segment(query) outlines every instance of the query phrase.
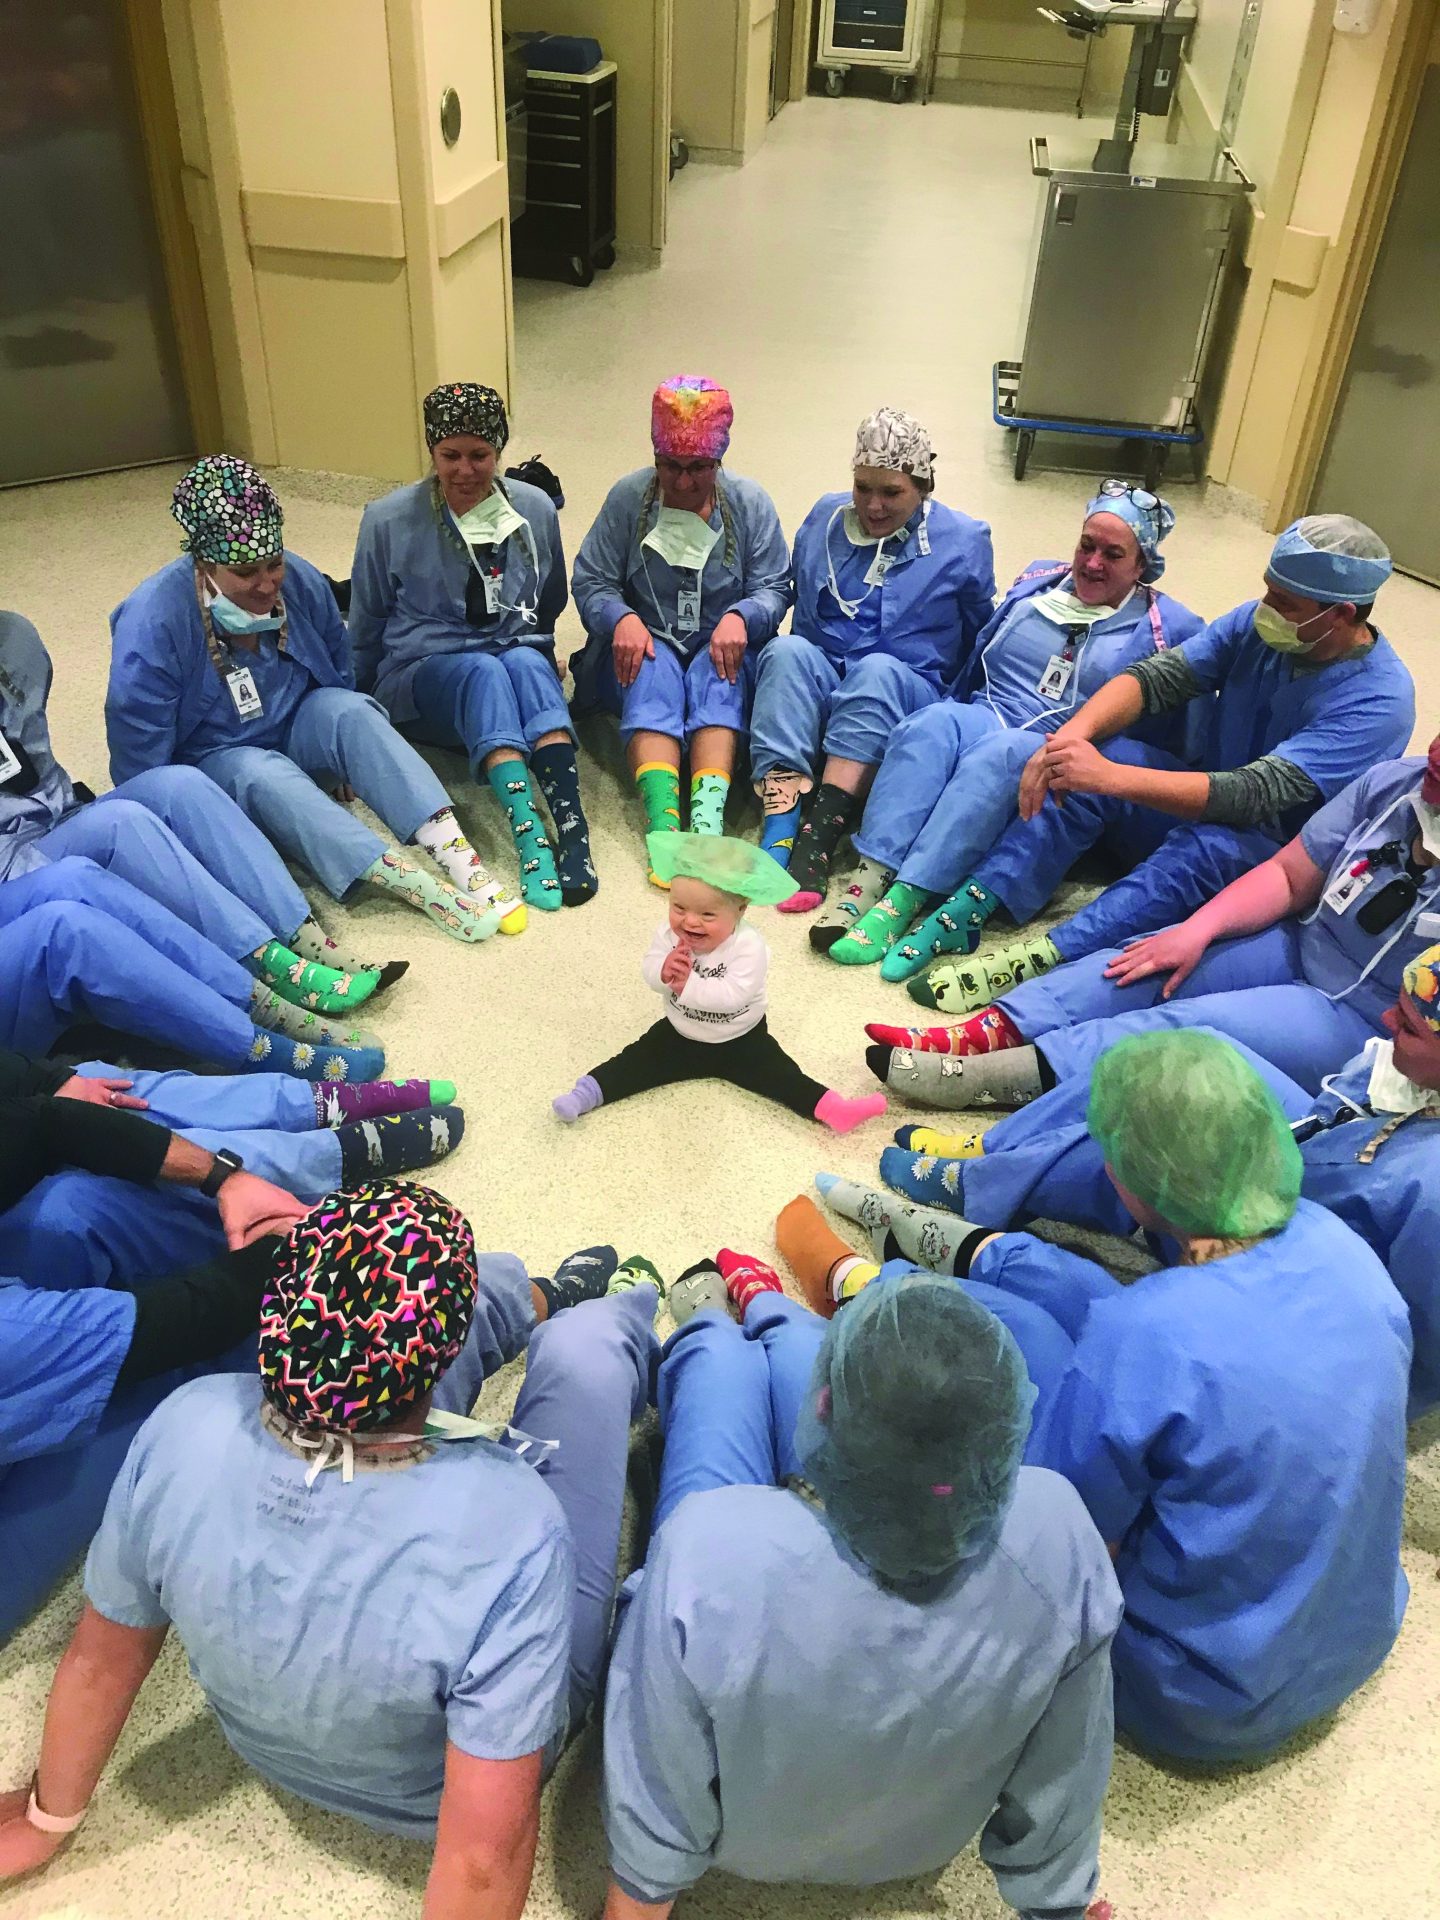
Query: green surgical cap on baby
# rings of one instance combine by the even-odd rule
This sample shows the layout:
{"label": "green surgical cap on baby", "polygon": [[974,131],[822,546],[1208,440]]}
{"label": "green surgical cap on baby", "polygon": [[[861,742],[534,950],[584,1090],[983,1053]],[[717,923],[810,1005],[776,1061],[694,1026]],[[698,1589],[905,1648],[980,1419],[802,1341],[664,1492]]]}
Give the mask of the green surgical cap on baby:
{"label": "green surgical cap on baby", "polygon": [[1101,1055],[1093,1070],[1086,1124],[1118,1182],[1182,1233],[1206,1236],[1246,1238],[1274,1231],[1290,1220],[1299,1197],[1303,1166],[1290,1126],[1270,1089],[1238,1051],[1218,1035],[1192,1028],[1128,1036]]}
{"label": "green surgical cap on baby", "polygon": [[694,878],[718,890],[738,896],[756,904],[775,905],[793,895],[796,888],[788,873],[771,855],[750,842],[727,836],[657,831],[648,834],[646,842],[650,865],[658,880],[667,885],[679,877]]}

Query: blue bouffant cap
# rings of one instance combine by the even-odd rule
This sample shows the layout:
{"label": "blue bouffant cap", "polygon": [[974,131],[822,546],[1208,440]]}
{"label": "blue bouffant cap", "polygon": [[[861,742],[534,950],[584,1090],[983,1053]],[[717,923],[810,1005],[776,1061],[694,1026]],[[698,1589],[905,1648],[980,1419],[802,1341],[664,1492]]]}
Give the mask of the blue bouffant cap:
{"label": "blue bouffant cap", "polygon": [[1347,515],[1327,514],[1303,517],[1282,532],[1274,544],[1265,576],[1274,585],[1321,604],[1353,603],[1367,605],[1392,573],[1392,559],[1383,541],[1367,525]]}

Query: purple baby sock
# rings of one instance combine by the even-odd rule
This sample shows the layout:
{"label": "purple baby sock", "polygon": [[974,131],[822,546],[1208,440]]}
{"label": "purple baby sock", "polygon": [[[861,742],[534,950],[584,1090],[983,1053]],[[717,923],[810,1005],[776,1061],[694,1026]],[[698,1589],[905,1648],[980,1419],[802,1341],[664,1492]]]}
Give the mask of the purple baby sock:
{"label": "purple baby sock", "polygon": [[552,1106],[555,1113],[564,1123],[571,1124],[583,1115],[603,1105],[603,1095],[600,1087],[593,1077],[587,1074],[579,1079],[572,1089],[554,1099]]}

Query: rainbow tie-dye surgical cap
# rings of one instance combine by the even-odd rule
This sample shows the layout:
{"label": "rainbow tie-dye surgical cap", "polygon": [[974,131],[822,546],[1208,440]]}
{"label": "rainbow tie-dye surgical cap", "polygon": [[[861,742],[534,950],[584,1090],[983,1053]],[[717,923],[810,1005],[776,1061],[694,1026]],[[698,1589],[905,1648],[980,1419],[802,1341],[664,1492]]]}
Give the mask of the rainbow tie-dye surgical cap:
{"label": "rainbow tie-dye surgical cap", "polygon": [[652,399],[652,442],[657,455],[678,460],[707,459],[721,461],[728,447],[734,412],[728,392],[704,376],[680,375],[666,380],[656,389]]}
{"label": "rainbow tie-dye surgical cap", "polygon": [[477,1282],[474,1236],[464,1217],[444,1197],[418,1184],[393,1179],[325,1198],[295,1226],[277,1251],[273,1276],[261,1303],[259,1351],[262,1390],[275,1409],[301,1426],[358,1434],[388,1425],[433,1388],[462,1349],[473,1315]]}
{"label": "rainbow tie-dye surgical cap", "polygon": [[1436,1032],[1440,1032],[1440,945],[1434,945],[1423,951],[1403,971],[1403,989],[1414,1001],[1429,1026]]}

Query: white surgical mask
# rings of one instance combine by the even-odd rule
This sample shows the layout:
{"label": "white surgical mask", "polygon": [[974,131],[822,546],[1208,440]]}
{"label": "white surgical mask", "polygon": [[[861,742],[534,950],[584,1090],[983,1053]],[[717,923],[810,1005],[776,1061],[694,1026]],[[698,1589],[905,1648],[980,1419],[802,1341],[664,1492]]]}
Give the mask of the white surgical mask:
{"label": "white surgical mask", "polygon": [[501,545],[510,535],[526,524],[523,517],[496,487],[488,497],[463,515],[455,517],[455,525],[469,544]]}
{"label": "white surgical mask", "polygon": [[1368,1043],[1366,1051],[1371,1055],[1372,1067],[1366,1096],[1373,1112],[1388,1114],[1409,1114],[1435,1102],[1438,1096],[1430,1089],[1417,1085],[1395,1067],[1393,1043],[1388,1040],[1373,1039]]}
{"label": "white surgical mask", "polygon": [[[1091,626],[1121,610],[1106,604],[1090,605],[1065,588],[1059,586],[1034,596],[1032,604],[1047,620],[1062,626]],[[1122,607],[1131,596],[1127,593],[1126,600],[1120,603]]]}
{"label": "white surgical mask", "polygon": [[1268,604],[1262,602],[1257,606],[1253,619],[1254,630],[1263,643],[1280,653],[1294,653],[1305,652],[1318,643],[1323,636],[1317,635],[1309,641],[1302,638],[1304,628],[1325,617],[1325,610],[1302,623],[1290,621]]}
{"label": "white surgical mask", "polygon": [[1440,861],[1440,807],[1432,804],[1417,796],[1412,803],[1415,811],[1422,845],[1431,856]]}
{"label": "white surgical mask", "polygon": [[276,631],[285,623],[283,600],[277,599],[274,609],[268,614],[254,614],[240,607],[211,584],[207,593],[207,608],[213,623],[220,631],[229,634],[256,634]]}
{"label": "white surgical mask", "polygon": [[892,537],[877,535],[866,528],[853,504],[844,506],[842,523],[845,536],[851,545],[858,547],[882,545],[885,538]]}
{"label": "white surgical mask", "polygon": [[662,506],[659,510],[655,526],[643,538],[641,545],[654,551],[671,566],[680,569],[702,571],[720,537],[720,530],[712,527],[696,513]]}

